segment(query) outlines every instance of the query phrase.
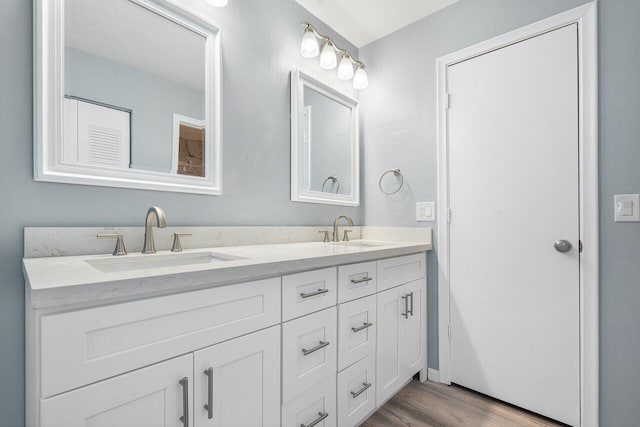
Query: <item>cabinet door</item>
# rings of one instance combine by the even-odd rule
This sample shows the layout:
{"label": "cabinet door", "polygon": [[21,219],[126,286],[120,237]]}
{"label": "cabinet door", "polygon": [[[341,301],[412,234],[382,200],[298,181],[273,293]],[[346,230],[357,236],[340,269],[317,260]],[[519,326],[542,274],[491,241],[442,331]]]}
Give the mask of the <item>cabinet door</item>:
{"label": "cabinet door", "polygon": [[193,355],[190,354],[141,369],[41,401],[41,425],[48,427],[73,427],[77,426],[106,427],[118,426],[155,427],[159,426],[174,427],[183,427],[181,419],[187,410],[190,419],[193,414],[191,402],[192,392]]}
{"label": "cabinet door", "polygon": [[280,326],[274,327],[225,342],[196,352],[195,359],[194,426],[229,427],[227,426],[268,427],[280,425]]}
{"label": "cabinet door", "polygon": [[[401,343],[403,360],[402,365],[405,371],[403,375],[405,379],[411,378],[414,374],[424,368],[426,357],[426,279],[421,279],[402,286],[402,294],[407,297],[408,317],[401,317],[402,328]],[[404,298],[402,302],[404,310]]]}
{"label": "cabinet door", "polygon": [[401,345],[402,329],[405,319],[403,315],[405,306],[402,297],[404,293],[403,287],[397,287],[377,294],[377,354],[376,363],[377,377],[376,404],[380,405],[395,393],[405,382],[403,375],[405,371],[402,367],[402,354]]}

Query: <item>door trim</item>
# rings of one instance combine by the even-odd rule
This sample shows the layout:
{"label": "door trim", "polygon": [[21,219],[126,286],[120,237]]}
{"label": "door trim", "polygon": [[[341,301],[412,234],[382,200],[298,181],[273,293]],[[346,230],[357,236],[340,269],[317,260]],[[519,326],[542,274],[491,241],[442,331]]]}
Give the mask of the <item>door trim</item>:
{"label": "door trim", "polygon": [[580,108],[579,127],[580,239],[584,248],[580,256],[580,425],[584,427],[599,426],[599,310],[598,181],[597,30],[597,2],[594,1],[543,20],[455,52],[437,59],[437,137],[438,177],[437,192],[438,226],[438,304],[439,378],[441,383],[450,384],[451,378],[449,330],[449,237],[448,210],[449,206],[448,181],[448,143],[447,126],[448,120],[447,67],[463,61],[553,30],[574,23],[578,25],[579,89]]}

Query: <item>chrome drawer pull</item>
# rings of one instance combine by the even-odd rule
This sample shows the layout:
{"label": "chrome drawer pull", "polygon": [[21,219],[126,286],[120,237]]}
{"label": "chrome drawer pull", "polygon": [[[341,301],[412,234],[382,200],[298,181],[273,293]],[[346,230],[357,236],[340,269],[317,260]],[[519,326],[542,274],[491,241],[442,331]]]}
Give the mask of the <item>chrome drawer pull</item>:
{"label": "chrome drawer pull", "polygon": [[363,387],[359,390],[355,392],[352,391],[350,392],[353,398],[356,398],[372,386],[372,383],[362,383]]}
{"label": "chrome drawer pull", "polygon": [[308,350],[303,348],[302,351],[303,355],[306,356],[327,346],[330,344],[328,341],[320,341],[318,345]]}
{"label": "chrome drawer pull", "polygon": [[314,427],[328,417],[330,415],[326,412],[320,412],[318,413],[319,417],[310,423],[305,425],[306,424],[301,424],[300,427]]}
{"label": "chrome drawer pull", "polygon": [[408,300],[408,294],[401,297],[404,301],[404,313],[401,313],[401,315],[408,319],[409,315]]}
{"label": "chrome drawer pull", "polygon": [[213,368],[211,367],[204,371],[204,374],[208,377],[207,381],[208,387],[208,397],[207,404],[204,405],[204,409],[208,411],[207,412],[208,419],[213,419]]}
{"label": "chrome drawer pull", "polygon": [[353,284],[357,284],[365,282],[369,282],[369,281],[373,280],[373,277],[364,277],[360,279],[351,279],[351,283]]}
{"label": "chrome drawer pull", "polygon": [[315,296],[324,294],[329,292],[329,290],[327,289],[318,289],[318,290],[313,292],[307,293],[301,293],[300,295],[303,299]]}
{"label": "chrome drawer pull", "polygon": [[411,292],[409,294],[411,302],[410,305],[410,309],[408,310],[408,314],[409,314],[413,317],[414,298],[414,294],[415,293]]}
{"label": "chrome drawer pull", "polygon": [[353,327],[351,328],[353,332],[358,332],[362,330],[366,329],[374,325],[373,324],[373,323],[368,322],[366,323],[365,323],[361,326],[357,327]]}
{"label": "chrome drawer pull", "polygon": [[183,389],[183,416],[180,417],[180,421],[184,424],[184,427],[189,427],[189,397],[188,393],[189,385],[188,377],[183,377],[179,382]]}

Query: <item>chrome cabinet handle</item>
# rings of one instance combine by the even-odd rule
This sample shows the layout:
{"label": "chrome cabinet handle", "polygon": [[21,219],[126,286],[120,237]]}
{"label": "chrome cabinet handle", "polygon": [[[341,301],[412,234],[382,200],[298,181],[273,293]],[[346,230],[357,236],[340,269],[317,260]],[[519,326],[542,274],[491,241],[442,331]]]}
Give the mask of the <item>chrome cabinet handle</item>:
{"label": "chrome cabinet handle", "polygon": [[326,412],[320,412],[318,413],[319,417],[310,423],[308,424],[301,424],[300,427],[314,427],[328,417],[330,415]]}
{"label": "chrome cabinet handle", "polygon": [[207,404],[204,405],[204,409],[208,411],[207,412],[208,419],[213,419],[213,368],[211,367],[204,371],[204,374],[208,377],[207,381],[208,395]]}
{"label": "chrome cabinet handle", "polygon": [[369,281],[373,280],[373,277],[364,277],[360,279],[351,279],[351,283],[353,284],[357,284],[365,282],[369,282]]}
{"label": "chrome cabinet handle", "polygon": [[414,312],[413,314],[414,304],[414,293],[412,292],[409,293],[410,299],[410,309],[408,310],[408,314],[410,314],[413,318]]}
{"label": "chrome cabinet handle", "polygon": [[357,327],[353,327],[351,328],[353,332],[358,332],[362,330],[366,329],[374,325],[372,324],[374,323],[366,322],[361,326]]}
{"label": "chrome cabinet handle", "polygon": [[318,289],[318,290],[313,292],[307,293],[300,293],[301,298],[306,299],[304,298],[309,298],[315,296],[324,294],[329,292],[329,290],[327,289]]}
{"label": "chrome cabinet handle", "polygon": [[559,240],[554,243],[554,248],[559,252],[564,253],[568,252],[572,249],[572,245],[569,241],[562,239],[564,240]]}
{"label": "chrome cabinet handle", "polygon": [[180,417],[180,421],[184,424],[184,427],[189,427],[189,394],[188,390],[189,386],[189,382],[188,377],[183,377],[179,382],[183,389],[183,416]]}
{"label": "chrome cabinet handle", "polygon": [[352,396],[352,398],[356,398],[372,386],[372,383],[362,383],[363,387],[359,390],[355,392],[353,391],[350,392]]}
{"label": "chrome cabinet handle", "polygon": [[330,345],[330,342],[326,341],[320,341],[318,345],[310,349],[304,349],[303,347],[302,352],[305,357],[306,356],[312,353]]}
{"label": "chrome cabinet handle", "polygon": [[406,295],[404,295],[401,297],[404,301],[404,313],[401,313],[401,315],[408,319],[409,312],[408,305],[408,294]]}

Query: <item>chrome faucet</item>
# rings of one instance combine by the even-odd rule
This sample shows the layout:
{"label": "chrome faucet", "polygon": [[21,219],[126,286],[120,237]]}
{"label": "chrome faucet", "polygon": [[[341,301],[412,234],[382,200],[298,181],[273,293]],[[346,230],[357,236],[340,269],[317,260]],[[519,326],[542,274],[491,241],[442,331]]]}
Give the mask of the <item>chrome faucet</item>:
{"label": "chrome faucet", "polygon": [[149,254],[156,253],[154,241],[153,226],[154,217],[157,221],[158,228],[164,228],[167,226],[166,217],[164,212],[161,208],[157,207],[150,207],[146,215],[145,224],[145,232],[144,243],[142,251],[143,254]]}
{"label": "chrome faucet", "polygon": [[[338,231],[338,225],[341,219],[346,219],[350,227],[353,227],[354,224],[352,219],[348,216],[344,215],[340,215],[334,220],[333,229],[333,242],[338,242],[340,241]],[[343,239],[348,241],[347,229],[346,231],[345,229],[345,235]]]}

